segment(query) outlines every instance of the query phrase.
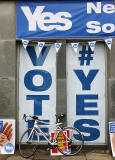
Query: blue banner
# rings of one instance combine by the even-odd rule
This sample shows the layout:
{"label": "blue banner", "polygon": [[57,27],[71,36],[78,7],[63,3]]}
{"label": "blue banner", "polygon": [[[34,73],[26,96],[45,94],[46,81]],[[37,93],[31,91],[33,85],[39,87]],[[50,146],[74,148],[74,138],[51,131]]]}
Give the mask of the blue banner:
{"label": "blue banner", "polygon": [[92,0],[63,1],[42,1],[38,0],[20,1],[18,0],[16,6],[16,20],[17,18],[16,27],[16,38],[18,39],[25,38],[29,39],[30,38],[34,39],[41,38],[89,38],[93,37],[94,38],[98,38],[115,37],[115,17],[114,0],[100,0],[102,1],[96,0]]}

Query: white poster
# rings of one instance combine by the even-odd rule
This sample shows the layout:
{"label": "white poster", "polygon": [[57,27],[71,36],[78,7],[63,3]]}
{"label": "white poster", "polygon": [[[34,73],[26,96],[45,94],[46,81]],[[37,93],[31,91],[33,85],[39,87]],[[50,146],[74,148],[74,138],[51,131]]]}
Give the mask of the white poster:
{"label": "white poster", "polygon": [[[55,116],[56,112],[56,55],[54,45],[45,45],[40,53],[41,54],[36,54],[39,52],[37,43],[36,45],[31,46],[27,46],[26,51],[21,45],[19,51],[20,55],[19,72],[19,137],[21,136],[23,132],[28,128],[26,127],[32,127],[33,125],[31,121],[28,121],[28,122],[27,126],[26,124],[22,118],[23,118],[23,114],[27,113],[33,115],[37,115],[41,119],[47,122],[54,123],[56,118]],[[42,124],[42,128],[44,129],[44,132],[49,132],[49,130],[48,126],[43,126]],[[41,139],[44,140],[42,136],[41,135]]]}
{"label": "white poster", "polygon": [[[70,137],[70,133],[69,130],[65,130],[63,135],[61,132],[59,138],[58,136],[60,144],[58,144],[58,147],[62,150],[63,150],[64,153],[69,154],[71,153],[71,146],[70,148],[66,139],[68,137],[69,138]],[[57,149],[59,148],[53,148],[50,150],[50,154],[53,156],[55,156],[64,155]],[[51,134],[51,141],[53,141],[55,136],[59,133],[60,130],[56,130],[58,129],[54,130]]]}
{"label": "white poster", "polygon": [[[67,125],[69,126],[73,126],[79,129],[84,135],[85,144],[105,144],[105,116],[106,118],[105,111],[106,110],[105,103],[105,52],[105,48],[104,43],[96,43],[95,47],[95,51],[92,51],[89,45],[87,44],[79,44],[78,50],[77,52],[77,56],[72,52],[74,52],[71,45],[69,43],[67,46],[67,58],[66,62],[67,78]],[[76,140],[79,140],[79,137],[76,136]]]}
{"label": "white poster", "polygon": [[0,119],[0,154],[14,154],[15,148],[15,120],[9,119]]}

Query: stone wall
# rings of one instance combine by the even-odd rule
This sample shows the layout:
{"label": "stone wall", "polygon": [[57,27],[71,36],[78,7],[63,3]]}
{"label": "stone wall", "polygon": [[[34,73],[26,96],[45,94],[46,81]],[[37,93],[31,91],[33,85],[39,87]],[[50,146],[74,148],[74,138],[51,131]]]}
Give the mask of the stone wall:
{"label": "stone wall", "polygon": [[16,77],[17,71],[16,73],[17,68],[16,61],[17,61],[16,56],[17,58],[16,47],[16,23],[15,25],[16,19],[16,8],[15,1],[0,1],[0,118],[16,118],[16,101],[17,97],[16,96],[16,81],[17,81]]}

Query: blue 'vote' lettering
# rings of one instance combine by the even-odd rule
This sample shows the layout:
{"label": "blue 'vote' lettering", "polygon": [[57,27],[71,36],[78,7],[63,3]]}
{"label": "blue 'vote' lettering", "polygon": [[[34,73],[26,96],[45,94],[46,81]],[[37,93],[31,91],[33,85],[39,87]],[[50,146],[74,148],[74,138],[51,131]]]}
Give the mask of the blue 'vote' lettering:
{"label": "blue 'vote' lettering", "polygon": [[[45,91],[49,89],[52,83],[52,79],[51,75],[48,71],[42,70],[31,70],[27,72],[24,78],[24,83],[27,89],[29,90],[38,92],[38,91],[42,92],[40,91]],[[43,84],[40,86],[38,86],[34,85],[33,80],[34,76],[36,76],[37,75],[42,76],[43,80]]]}
{"label": "blue 'vote' lettering", "polygon": [[33,100],[34,102],[34,115],[40,115],[41,117],[42,113],[42,101],[45,100],[49,100],[49,95],[27,95],[26,98],[28,100]]}

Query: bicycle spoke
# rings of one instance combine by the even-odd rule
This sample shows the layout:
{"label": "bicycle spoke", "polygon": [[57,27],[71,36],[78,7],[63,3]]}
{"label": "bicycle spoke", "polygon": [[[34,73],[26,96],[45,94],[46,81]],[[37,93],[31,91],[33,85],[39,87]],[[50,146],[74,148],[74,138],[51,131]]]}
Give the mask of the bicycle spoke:
{"label": "bicycle spoke", "polygon": [[[66,128],[59,132],[57,136],[57,143],[58,149],[62,154],[67,155],[74,155],[80,152],[81,149],[83,144],[83,137],[79,130],[76,129],[72,127],[66,127]],[[79,142],[78,140],[79,138]]]}
{"label": "bicycle spoke", "polygon": [[[19,150],[22,157],[27,158],[31,157],[35,152],[36,150],[36,148],[38,144],[38,140],[36,141],[34,140],[34,136],[37,136],[35,131],[34,131],[31,129],[30,129],[25,132],[24,133],[21,138],[19,144]],[[29,133],[29,137],[28,135]],[[26,140],[27,138],[27,142]]]}

